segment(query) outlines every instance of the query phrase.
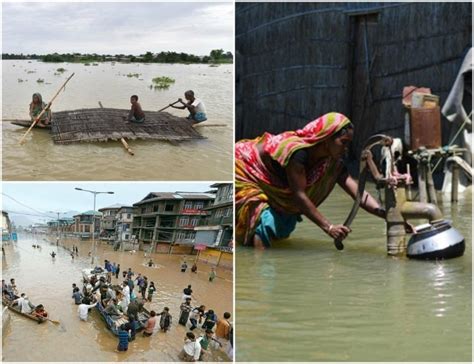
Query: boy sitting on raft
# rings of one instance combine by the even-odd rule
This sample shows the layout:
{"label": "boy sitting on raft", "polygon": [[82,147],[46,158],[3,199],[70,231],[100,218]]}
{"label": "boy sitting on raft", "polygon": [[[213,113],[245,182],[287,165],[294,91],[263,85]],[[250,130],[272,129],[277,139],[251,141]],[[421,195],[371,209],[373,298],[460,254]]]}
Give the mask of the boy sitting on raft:
{"label": "boy sitting on raft", "polygon": [[138,96],[136,95],[132,95],[130,99],[131,105],[131,109],[128,116],[128,121],[130,122],[143,123],[145,120],[145,115],[138,100]]}
{"label": "boy sitting on raft", "polygon": [[174,104],[170,104],[171,107],[182,110],[187,109],[191,114],[186,118],[192,120],[192,124],[203,122],[207,120],[206,111],[205,107],[203,103],[200,99],[195,98],[193,90],[189,90],[184,93],[186,100],[189,102],[185,103],[180,97],[178,100],[183,106],[174,106]]}

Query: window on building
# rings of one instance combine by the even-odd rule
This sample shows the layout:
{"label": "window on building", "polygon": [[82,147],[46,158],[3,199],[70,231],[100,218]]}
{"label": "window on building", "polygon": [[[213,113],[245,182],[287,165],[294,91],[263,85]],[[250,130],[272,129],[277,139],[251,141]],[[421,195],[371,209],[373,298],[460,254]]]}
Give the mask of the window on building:
{"label": "window on building", "polygon": [[124,238],[125,240],[129,240],[130,235],[129,234],[125,234]]}
{"label": "window on building", "polygon": [[195,218],[194,217],[191,221],[191,225],[194,227],[198,225],[198,223],[199,219]]}
{"label": "window on building", "polygon": [[225,211],[224,213],[224,217],[228,217],[231,216],[232,211],[232,207],[228,207]]}
{"label": "window on building", "polygon": [[203,209],[204,205],[204,202],[200,201],[201,202],[196,202],[195,207],[196,210],[200,210]]}
{"label": "window on building", "polygon": [[189,218],[187,217],[181,217],[179,221],[179,225],[182,226],[188,226],[189,224]]}
{"label": "window on building", "polygon": [[195,238],[195,232],[193,231],[187,231],[185,236],[186,240],[191,240]]}
{"label": "window on building", "polygon": [[131,218],[131,214],[127,214],[127,219],[130,219]]}
{"label": "window on building", "polygon": [[89,233],[90,231],[90,225],[84,225],[84,232],[85,232]]}
{"label": "window on building", "polygon": [[174,209],[174,204],[168,204],[168,202],[165,206],[165,211],[168,212],[172,212]]}
{"label": "window on building", "polygon": [[143,208],[142,206],[141,211],[142,214],[146,212],[146,208],[144,206]]}
{"label": "window on building", "polygon": [[215,216],[217,218],[219,218],[223,216],[223,209],[217,209]]}
{"label": "window on building", "polygon": [[227,186],[227,193],[226,200],[232,200],[233,198],[233,187],[234,186],[231,185]]}
{"label": "window on building", "polygon": [[184,210],[185,209],[187,210],[192,209],[192,203],[193,205],[192,201],[186,201],[184,206]]}
{"label": "window on building", "polygon": [[176,239],[178,241],[183,241],[185,239],[186,235],[187,234],[183,231],[179,231],[177,234]]}
{"label": "window on building", "polygon": [[153,207],[153,212],[158,212],[159,206],[158,204],[154,204]]}

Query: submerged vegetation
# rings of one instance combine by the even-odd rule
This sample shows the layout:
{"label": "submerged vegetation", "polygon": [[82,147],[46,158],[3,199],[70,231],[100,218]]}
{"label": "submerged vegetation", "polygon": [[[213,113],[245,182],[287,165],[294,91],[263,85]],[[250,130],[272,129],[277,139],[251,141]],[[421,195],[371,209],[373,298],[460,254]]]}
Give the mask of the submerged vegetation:
{"label": "submerged vegetation", "polygon": [[42,55],[32,54],[30,55],[2,53],[2,59],[36,59],[44,62],[59,63],[63,62],[76,63],[83,63],[86,65],[92,65],[97,66],[99,62],[128,62],[151,63],[173,63],[196,64],[202,63],[206,64],[210,63],[212,64],[229,63],[233,63],[233,54],[229,51],[226,52],[222,49],[214,49],[208,55],[200,56],[185,53],[169,52],[164,52],[154,53],[150,51],[140,55],[130,55],[120,54],[112,55],[108,54],[100,55],[95,53],[91,54],[71,53],[61,54],[57,53]]}
{"label": "submerged vegetation", "polygon": [[153,86],[154,89],[167,89],[169,88],[171,84],[175,83],[175,79],[165,76],[159,76],[161,77],[156,77],[152,79],[152,85],[150,85],[150,90]]}

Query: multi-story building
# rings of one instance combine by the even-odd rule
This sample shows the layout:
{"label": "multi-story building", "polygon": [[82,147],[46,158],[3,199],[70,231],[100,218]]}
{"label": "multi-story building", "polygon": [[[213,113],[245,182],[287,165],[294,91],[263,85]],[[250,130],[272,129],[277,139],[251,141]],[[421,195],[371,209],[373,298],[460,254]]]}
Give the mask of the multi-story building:
{"label": "multi-story building", "polygon": [[210,264],[231,269],[233,268],[233,184],[229,183],[216,183],[210,187],[217,188],[216,197],[213,204],[205,210],[210,214],[204,219],[200,223],[196,228],[195,248],[198,252],[197,260]]}
{"label": "multi-story building", "polygon": [[100,224],[100,238],[106,240],[113,240],[115,236],[117,219],[116,216],[119,210],[123,206],[120,204],[116,204],[108,207],[100,208],[98,211],[102,213]]}
{"label": "multi-story building", "polygon": [[134,241],[132,233],[133,213],[133,206],[121,206],[117,212],[116,216],[115,235],[115,241],[114,246],[117,250],[119,248],[127,250],[131,243],[135,242]]}
{"label": "multi-story building", "polygon": [[12,241],[11,240],[12,227],[8,212],[2,211],[2,241],[8,242]]}
{"label": "multi-story building", "polygon": [[212,193],[177,192],[173,193],[151,192],[144,199],[134,204],[133,229],[133,233],[137,238],[140,245],[140,249],[145,250],[168,252],[192,252],[195,241],[195,236],[196,232],[194,228],[199,225],[200,220],[207,216],[208,212],[205,209],[211,205],[215,197]]}
{"label": "multi-story building", "polygon": [[233,184],[229,183],[216,183],[210,187],[217,188],[216,197],[212,205],[205,209],[210,215],[201,220],[199,225],[195,229],[196,233],[195,242],[196,245],[204,245],[210,247],[219,247],[223,248],[230,247],[233,237]]}
{"label": "multi-story building", "polygon": [[73,217],[75,221],[74,229],[74,233],[82,238],[92,238],[92,233],[97,237],[100,231],[100,222],[102,214],[99,212],[90,210],[74,216]]}
{"label": "multi-story building", "polygon": [[62,234],[74,232],[75,226],[75,219],[70,217],[64,217],[57,220],[52,220],[47,223],[48,227],[48,232],[51,234],[57,234],[61,235]]}

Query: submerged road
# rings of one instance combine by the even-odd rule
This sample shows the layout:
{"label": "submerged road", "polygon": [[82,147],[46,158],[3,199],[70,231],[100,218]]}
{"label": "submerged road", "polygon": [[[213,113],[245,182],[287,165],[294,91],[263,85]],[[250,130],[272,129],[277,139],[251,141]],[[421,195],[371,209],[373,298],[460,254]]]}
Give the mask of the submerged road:
{"label": "submerged road", "polygon": [[[114,252],[110,245],[98,244],[98,263],[103,266],[104,259],[119,263],[122,271],[131,267],[136,274],[140,272],[154,282],[157,289],[152,303],[146,303],[145,308],[159,312],[167,305],[173,317],[172,329],[166,333],[158,332],[147,339],[138,333],[136,339],[130,343],[128,351],[124,353],[115,352],[119,340],[107,328],[99,313],[93,309],[87,322],[80,322],[72,296],[72,282],[82,288],[82,269],[91,267],[89,253],[92,243],[73,239],[62,239],[59,247],[52,243],[55,239],[47,236],[19,234],[19,242],[5,246],[2,270],[3,279],[15,278],[19,293],[25,292],[34,304],[43,304],[48,312],[51,319],[61,321],[60,326],[47,322],[39,325],[34,322],[11,312],[11,320],[3,335],[3,361],[179,361],[177,356],[182,348],[187,329],[178,324],[179,310],[183,289],[189,284],[193,285],[193,306],[204,304],[209,309],[214,309],[220,319],[225,311],[233,313],[232,278],[232,271],[217,268],[217,279],[211,283],[207,280],[211,266],[198,263],[198,273],[194,274],[189,270],[185,273],[180,273],[180,266],[183,256],[173,255],[152,255],[156,266],[151,268],[146,265],[150,257],[144,257],[144,253]],[[228,361],[227,355],[215,349],[205,361]],[[79,246],[79,256],[72,260],[69,250],[74,245]],[[118,279],[113,279],[112,283],[119,283],[123,280],[121,271]],[[53,250],[58,254],[54,261],[49,254]],[[200,335],[204,332],[199,328],[193,332]],[[41,244],[41,249],[33,248],[32,244]],[[189,256],[188,263],[193,260]]]}

